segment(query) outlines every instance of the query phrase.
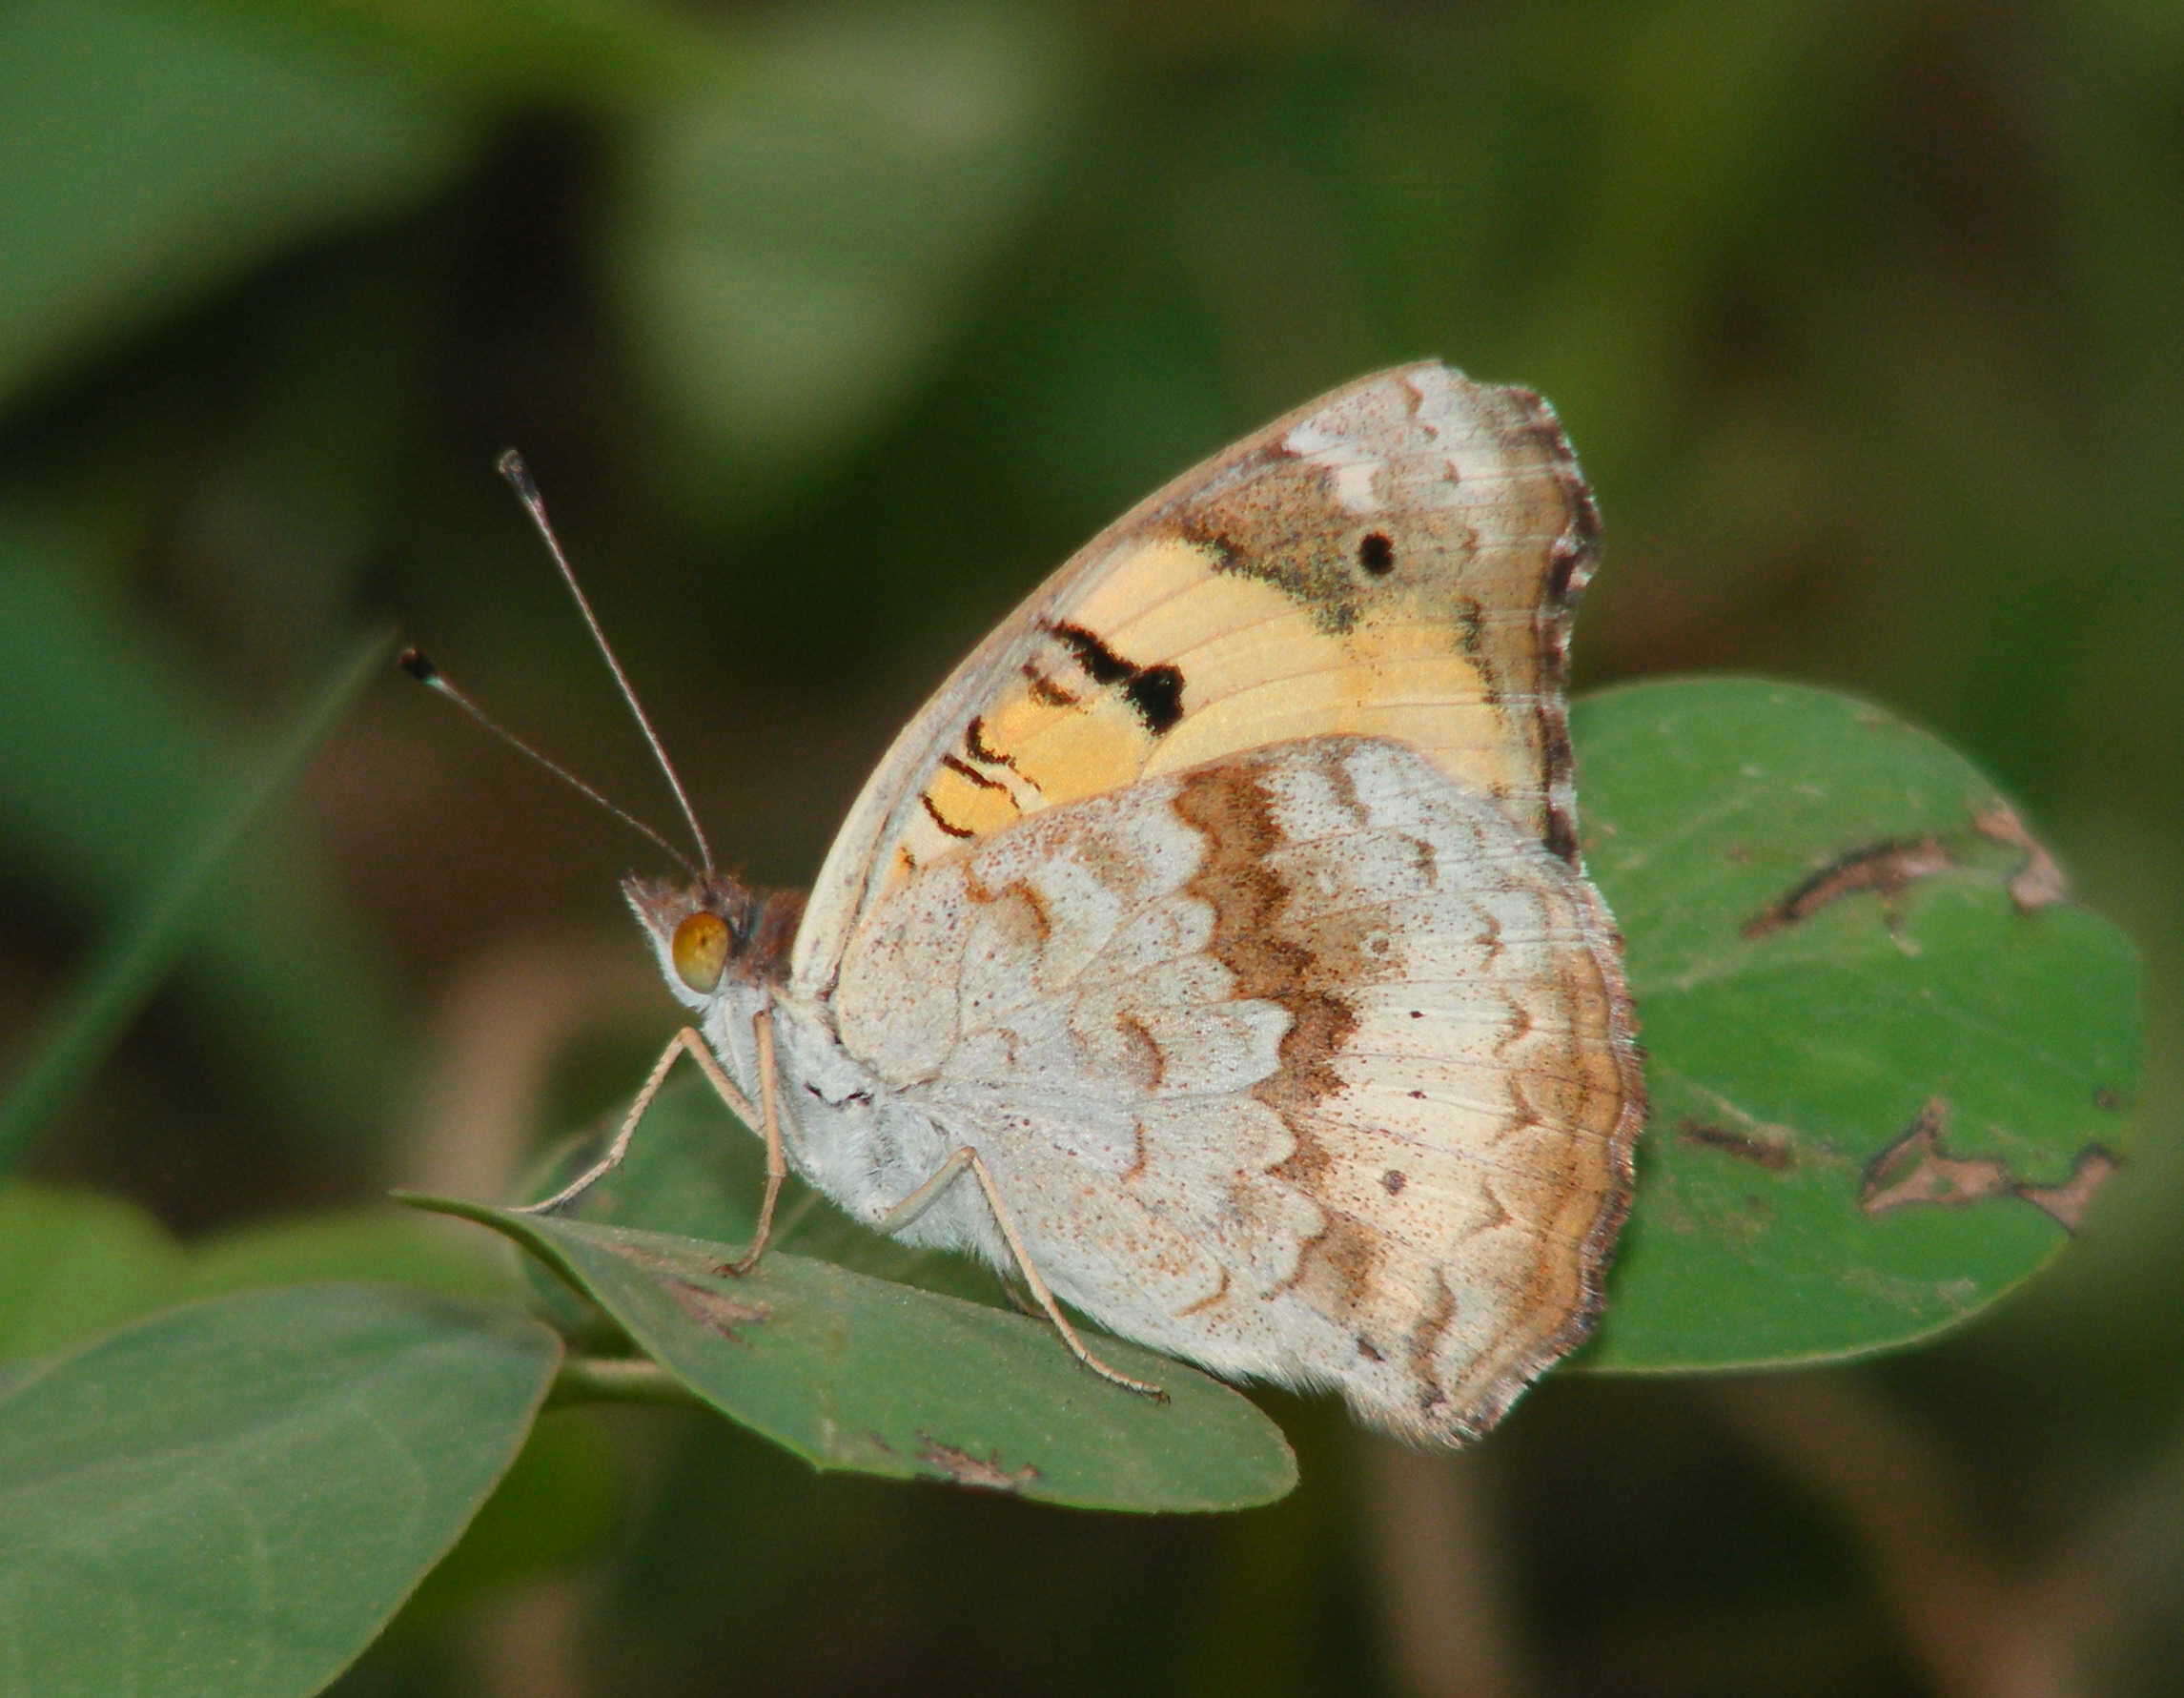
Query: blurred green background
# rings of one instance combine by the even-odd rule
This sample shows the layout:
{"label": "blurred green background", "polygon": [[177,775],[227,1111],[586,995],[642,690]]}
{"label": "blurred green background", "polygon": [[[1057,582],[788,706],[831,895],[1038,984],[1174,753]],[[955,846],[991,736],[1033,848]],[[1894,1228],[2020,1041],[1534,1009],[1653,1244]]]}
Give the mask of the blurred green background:
{"label": "blurred green background", "polygon": [[[805,883],[872,759],[954,658],[1077,542],[1183,465],[1339,379],[1423,354],[1552,396],[1600,493],[1609,552],[1578,630],[1582,683],[1697,668],[1767,673],[1862,692],[1930,724],[2013,790],[2091,902],[2146,951],[2153,1052],[2133,1162],[2055,1273],[1953,1340],[1888,1363],[1761,1381],[1628,1381],[1559,1373],[1476,1453],[1426,1459],[1355,1433],[1334,1408],[1276,1398],[1306,1481],[1287,1504],[1221,1522],[1139,1522],[825,1479],[698,1415],[554,1416],[496,1524],[342,1684],[345,1694],[983,1691],[2013,1694],[2174,1691],[2184,1641],[2184,1246],[2176,971],[2184,947],[2184,11],[2168,0],[1688,0],[1683,5],[934,1],[900,5],[16,0],[0,13],[0,992],[10,1071],[90,950],[363,628],[398,625],[499,713],[664,826],[659,784],[491,457],[520,443],[718,842],[759,881]],[[652,851],[391,674],[241,856],[186,964],[38,1148],[31,1171],[133,1197],[185,1237],[375,1196],[387,1183],[492,1191],[534,1145],[625,1097],[673,1020],[613,888]]]}

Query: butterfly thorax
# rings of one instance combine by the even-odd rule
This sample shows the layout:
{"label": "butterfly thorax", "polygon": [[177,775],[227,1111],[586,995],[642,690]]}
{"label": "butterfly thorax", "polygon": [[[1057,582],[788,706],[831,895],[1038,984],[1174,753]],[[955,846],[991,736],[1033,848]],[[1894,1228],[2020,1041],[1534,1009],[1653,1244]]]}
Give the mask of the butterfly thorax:
{"label": "butterfly thorax", "polygon": [[[825,998],[806,999],[786,982],[786,965],[806,896],[800,890],[757,890],[714,872],[687,885],[631,878],[623,890],[654,948],[663,975],[735,1083],[750,1102],[761,1102],[764,1085],[753,1023],[764,1010],[773,1022],[785,1152],[799,1176],[852,1214],[874,1222],[937,1168],[956,1144],[946,1130],[843,1047]],[[970,1192],[928,1211],[904,1237],[907,1242],[978,1250],[998,1258],[1001,1247]]]}

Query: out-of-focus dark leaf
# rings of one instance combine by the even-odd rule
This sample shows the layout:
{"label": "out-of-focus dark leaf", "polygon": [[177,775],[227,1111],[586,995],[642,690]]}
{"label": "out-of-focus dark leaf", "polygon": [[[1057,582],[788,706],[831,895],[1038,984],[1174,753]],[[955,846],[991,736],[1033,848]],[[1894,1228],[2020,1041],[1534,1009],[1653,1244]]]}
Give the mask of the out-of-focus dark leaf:
{"label": "out-of-focus dark leaf", "polygon": [[695,98],[664,106],[630,137],[623,218],[612,249],[635,356],[668,421],[673,492],[699,517],[765,508],[827,469],[929,373],[1055,156],[1073,91],[1065,26],[1051,11],[986,0],[949,0],[945,5],[809,5],[776,12],[747,39],[741,75]]}
{"label": "out-of-focus dark leaf", "polygon": [[0,181],[8,184],[8,239],[0,245],[0,398],[298,242],[410,206],[439,186],[461,157],[462,128],[415,82],[370,59],[314,50],[310,38],[208,7],[159,5],[148,0],[23,0],[0,14]]}

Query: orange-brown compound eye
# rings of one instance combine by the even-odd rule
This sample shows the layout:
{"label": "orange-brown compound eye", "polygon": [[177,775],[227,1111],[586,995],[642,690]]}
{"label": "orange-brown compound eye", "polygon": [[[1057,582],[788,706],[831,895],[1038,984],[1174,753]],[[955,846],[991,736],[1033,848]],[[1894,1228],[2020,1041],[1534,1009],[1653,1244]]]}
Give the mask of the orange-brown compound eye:
{"label": "orange-brown compound eye", "polygon": [[671,939],[671,956],[676,972],[685,985],[695,992],[707,994],[716,989],[724,973],[731,947],[729,928],[720,916],[701,910],[679,922]]}

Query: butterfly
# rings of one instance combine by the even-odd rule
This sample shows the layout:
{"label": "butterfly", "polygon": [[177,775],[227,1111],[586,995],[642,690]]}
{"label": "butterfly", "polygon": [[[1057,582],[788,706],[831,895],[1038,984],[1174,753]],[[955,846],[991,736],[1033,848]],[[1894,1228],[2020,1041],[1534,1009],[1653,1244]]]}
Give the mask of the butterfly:
{"label": "butterfly", "polygon": [[752,890],[708,865],[685,883],[630,879],[624,891],[691,1023],[668,1046],[602,1166],[541,1207],[562,1206],[617,1158],[663,1077],[686,1054],[768,1146],[768,1184],[752,1262],[787,1171],[902,1242],[968,1251],[1020,1276],[1088,1366],[1145,1393],[1089,1350],[1063,1310],[1223,1375],[1339,1390],[1361,1418],[1411,1440],[1459,1443],[1490,1428],[1529,1382],[1588,1335],[1627,1197],[1644,1090],[1617,930],[1580,865],[1564,690],[1571,609],[1596,562],[1598,514],[1556,416],[1540,397],[1423,362],[1357,380],[1268,425],[1151,496],[1073,557],[992,632],[904,728],[849,811],[809,894]]}

